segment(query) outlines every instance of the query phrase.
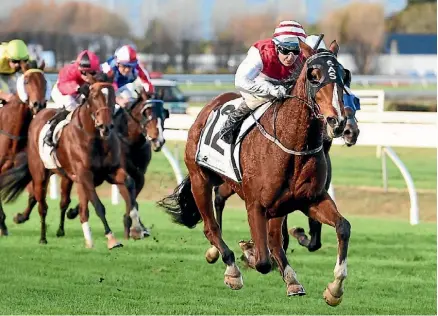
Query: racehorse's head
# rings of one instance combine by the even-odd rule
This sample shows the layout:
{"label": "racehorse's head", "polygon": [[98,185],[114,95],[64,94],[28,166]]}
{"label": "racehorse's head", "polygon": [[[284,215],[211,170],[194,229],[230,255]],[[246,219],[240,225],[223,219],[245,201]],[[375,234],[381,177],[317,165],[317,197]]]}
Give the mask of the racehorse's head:
{"label": "racehorse's head", "polygon": [[307,59],[306,62],[306,87],[308,98],[312,100],[315,113],[320,114],[324,117],[327,123],[327,133],[330,138],[334,137],[338,137],[342,135],[346,122],[345,112],[343,102],[344,72],[343,68],[338,62],[336,57],[339,50],[339,46],[336,41],[332,41],[329,50],[319,50],[315,53],[313,49],[303,42],[300,42],[301,49]]}
{"label": "racehorse's head", "polygon": [[113,126],[112,115],[115,105],[115,94],[114,87],[109,83],[97,82],[90,85],[90,91],[89,95],[87,99],[87,106],[91,112],[91,116],[94,122],[95,127],[99,130],[101,137],[108,137]]}
{"label": "racehorse's head", "polygon": [[45,64],[44,65],[44,61],[41,66],[36,68],[29,68],[28,64],[22,64],[23,75],[17,80],[17,91],[20,98],[22,102],[26,103],[34,114],[38,113],[41,110],[46,107],[47,101],[50,99],[51,87],[50,83],[46,79],[43,72]]}
{"label": "racehorse's head", "polygon": [[164,129],[164,123],[165,119],[169,118],[169,112],[166,108],[164,110],[163,101],[154,99],[152,100],[148,100],[144,102],[141,110],[142,120],[142,124],[143,132],[151,142],[153,150],[156,152],[160,151],[165,142],[163,133]]}

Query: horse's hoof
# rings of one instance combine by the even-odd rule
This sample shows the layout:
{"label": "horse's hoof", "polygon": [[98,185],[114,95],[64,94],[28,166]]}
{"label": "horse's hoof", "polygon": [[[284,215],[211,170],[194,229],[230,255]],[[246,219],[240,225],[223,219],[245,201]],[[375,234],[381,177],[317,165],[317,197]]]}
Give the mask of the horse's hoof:
{"label": "horse's hoof", "polygon": [[303,228],[299,227],[294,227],[290,229],[289,232],[290,235],[296,238],[298,238],[298,236],[300,236],[304,234],[305,236],[305,230]]}
{"label": "horse's hoof", "polygon": [[3,230],[4,229],[0,229],[0,237],[4,236],[8,236],[9,234],[7,229]]}
{"label": "horse's hoof", "polygon": [[205,256],[205,257],[208,263],[212,264],[216,262],[218,259],[220,255],[220,253],[218,249],[214,246],[212,246],[206,251]]}
{"label": "horse's hoof", "polygon": [[22,213],[18,213],[14,216],[13,220],[16,224],[20,224],[25,222],[26,220],[26,219]]}
{"label": "horse's hoof", "polygon": [[41,239],[40,242],[40,244],[47,244],[47,240],[45,239]]}
{"label": "horse's hoof", "polygon": [[120,242],[116,242],[111,245],[108,244],[108,249],[111,250],[116,248],[120,248],[123,247],[123,243],[122,245]]}
{"label": "horse's hoof", "polygon": [[304,287],[300,284],[290,284],[288,285],[287,286],[287,295],[290,296],[302,296],[306,295],[306,293]]}
{"label": "horse's hoof", "polygon": [[224,280],[224,282],[230,289],[234,290],[238,290],[242,288],[243,286],[243,280],[242,275],[241,275],[237,277],[233,276],[225,275]]}
{"label": "horse's hoof", "polygon": [[65,231],[62,229],[58,229],[56,235],[58,237],[64,237],[65,235]]}
{"label": "horse's hoof", "polygon": [[70,208],[67,212],[66,214],[67,218],[71,220],[76,218],[79,213],[79,211],[77,207],[73,208]]}
{"label": "horse's hoof", "polygon": [[94,248],[93,242],[91,241],[85,241],[85,248],[90,249]]}
{"label": "horse's hoof", "polygon": [[327,304],[334,307],[338,305],[342,302],[342,294],[341,297],[337,297],[332,294],[329,289],[329,287],[327,287],[324,292],[323,295],[324,298]]}
{"label": "horse's hoof", "polygon": [[144,238],[144,233],[142,229],[140,228],[132,228],[131,227],[129,236],[135,240],[139,240]]}
{"label": "horse's hoof", "polygon": [[149,231],[147,228],[144,228],[142,232],[143,236],[143,238],[148,237],[151,235],[150,229]]}
{"label": "horse's hoof", "polygon": [[241,250],[245,252],[245,251],[250,250],[254,248],[254,244],[253,241],[246,241],[242,240],[238,243]]}

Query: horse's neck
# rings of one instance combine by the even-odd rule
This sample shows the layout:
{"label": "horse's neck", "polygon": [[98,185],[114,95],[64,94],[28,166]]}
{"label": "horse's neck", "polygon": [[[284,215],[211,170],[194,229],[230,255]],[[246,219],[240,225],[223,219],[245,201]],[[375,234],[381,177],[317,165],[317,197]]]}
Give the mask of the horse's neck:
{"label": "horse's neck", "polygon": [[92,114],[88,106],[87,106],[85,102],[84,104],[80,105],[79,108],[74,116],[73,115],[73,120],[76,118],[78,120],[79,126],[81,126],[86,132],[90,134],[94,134],[96,127],[95,129],[95,124],[92,118]]}
{"label": "horse's neck", "polygon": [[312,118],[311,110],[305,102],[309,102],[307,94],[304,79],[298,80],[291,93],[294,97],[285,100],[283,104],[277,105],[279,106],[276,125],[277,136],[282,143],[284,145],[290,149],[300,151],[310,149],[319,145],[314,142],[320,142],[321,125],[319,120]]}
{"label": "horse's neck", "polygon": [[142,110],[138,107],[138,104],[134,104],[131,113],[127,114],[128,118],[127,125],[128,123],[128,140],[132,142],[135,142],[139,140],[142,135],[141,124],[140,126],[141,118],[139,119],[136,117],[141,115],[140,111]]}

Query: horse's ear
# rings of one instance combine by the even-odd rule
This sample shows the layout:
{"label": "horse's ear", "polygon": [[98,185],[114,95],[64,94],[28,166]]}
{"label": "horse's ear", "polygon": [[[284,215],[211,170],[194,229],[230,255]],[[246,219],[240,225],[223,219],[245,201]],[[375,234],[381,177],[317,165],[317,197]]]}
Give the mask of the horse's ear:
{"label": "horse's ear", "polygon": [[300,48],[303,54],[306,59],[312,55],[313,53],[313,49],[303,41],[299,40],[299,42]]}
{"label": "horse's ear", "polygon": [[336,57],[338,54],[339,50],[339,46],[337,42],[335,41],[337,40],[333,40],[330,45],[329,49]]}
{"label": "horse's ear", "polygon": [[40,66],[38,68],[43,71],[44,71],[45,66],[45,62],[43,59],[42,62]]}

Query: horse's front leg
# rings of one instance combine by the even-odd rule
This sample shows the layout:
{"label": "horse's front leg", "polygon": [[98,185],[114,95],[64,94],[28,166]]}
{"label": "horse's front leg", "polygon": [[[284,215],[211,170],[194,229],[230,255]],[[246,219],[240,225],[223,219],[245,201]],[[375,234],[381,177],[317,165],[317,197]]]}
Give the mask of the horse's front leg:
{"label": "horse's front leg", "polygon": [[142,226],[140,224],[138,211],[136,206],[135,195],[135,184],[133,180],[126,172],[124,168],[118,168],[112,176],[110,182],[117,185],[119,191],[125,202],[126,207],[124,217],[124,238],[128,240],[130,236],[136,239],[141,239],[144,237],[143,230]]}
{"label": "horse's front leg", "polygon": [[287,290],[287,295],[290,296],[304,295],[306,294],[303,286],[298,282],[297,276],[295,272],[289,264],[283,247],[283,223],[286,219],[286,217],[281,217],[279,218],[273,218],[268,221],[268,241],[271,254],[274,258],[278,265],[281,274],[286,284]]}
{"label": "horse's front leg", "polygon": [[347,254],[351,227],[349,222],[339,213],[335,204],[329,194],[327,192],[321,200],[315,203],[310,206],[308,215],[313,219],[322,223],[335,227],[338,241],[338,254],[334,274],[335,280],[331,283],[329,283],[324,293],[324,297],[327,303],[332,306],[338,305],[342,301],[343,291],[343,283],[347,276]]}
{"label": "horse's front leg", "polygon": [[[83,169],[78,172],[77,180],[78,182],[78,189],[81,188],[86,195],[88,199],[93,205],[96,213],[101,220],[103,224],[106,236],[108,240],[107,245],[110,250],[114,248],[124,246],[117,241],[114,235],[111,230],[107,221],[105,212],[105,208],[98,196],[96,190],[94,183],[94,179],[93,174],[90,170]],[[80,207],[83,209],[83,206]]]}
{"label": "horse's front leg", "polygon": [[6,215],[5,215],[1,201],[0,202],[0,236],[8,236],[8,230],[6,224]]}

